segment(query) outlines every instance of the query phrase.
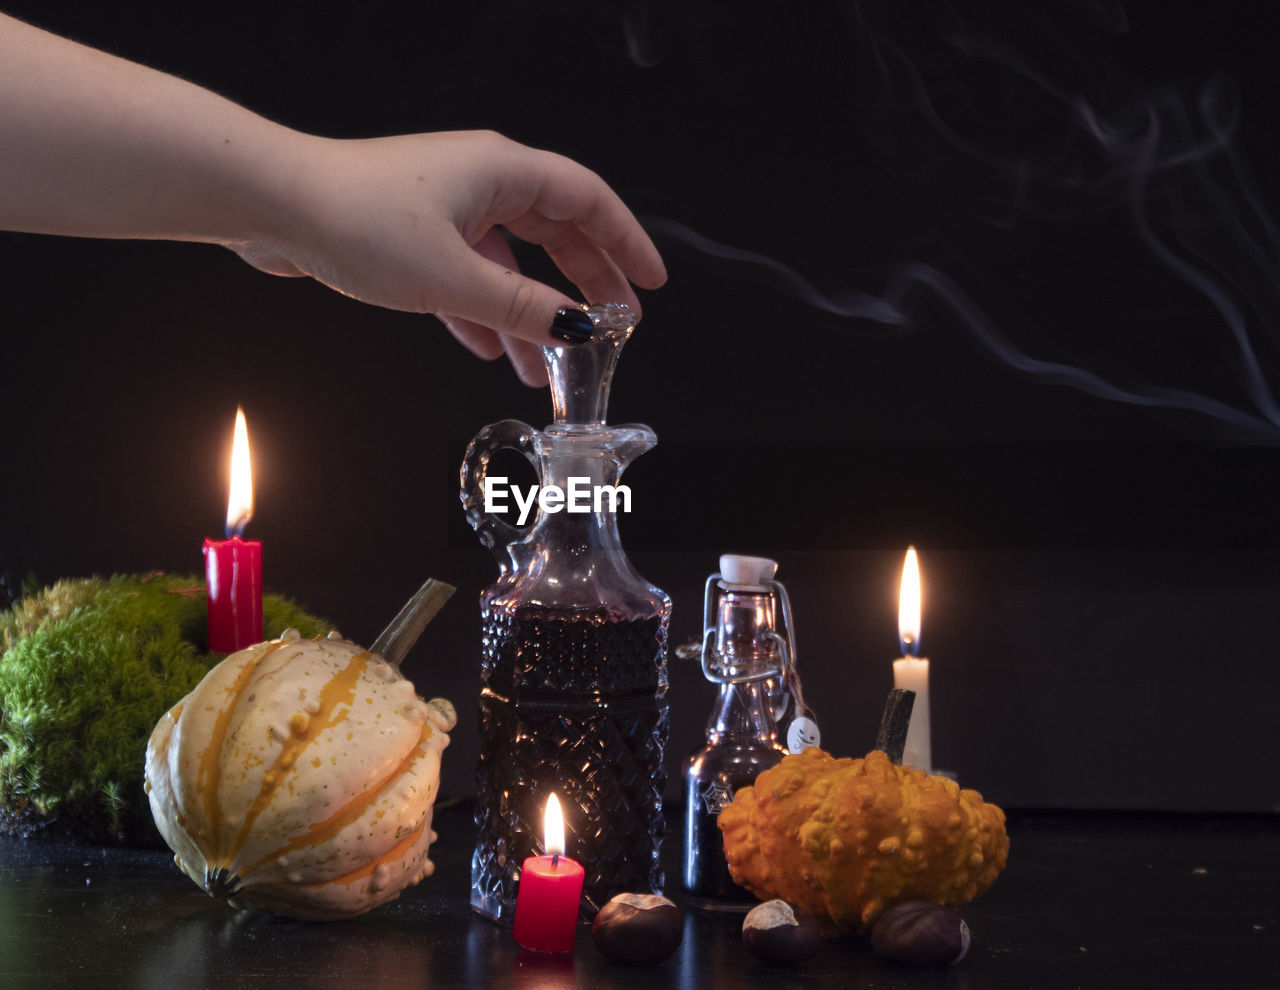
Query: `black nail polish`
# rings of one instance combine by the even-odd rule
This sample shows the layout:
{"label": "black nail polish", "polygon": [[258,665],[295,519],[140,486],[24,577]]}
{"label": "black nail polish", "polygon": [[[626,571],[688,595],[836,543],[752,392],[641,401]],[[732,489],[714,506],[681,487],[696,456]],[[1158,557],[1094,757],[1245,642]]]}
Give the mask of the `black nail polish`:
{"label": "black nail polish", "polygon": [[558,310],[551,326],[551,335],[557,339],[570,344],[580,344],[591,338],[594,332],[595,326],[588,314],[581,309],[565,307]]}

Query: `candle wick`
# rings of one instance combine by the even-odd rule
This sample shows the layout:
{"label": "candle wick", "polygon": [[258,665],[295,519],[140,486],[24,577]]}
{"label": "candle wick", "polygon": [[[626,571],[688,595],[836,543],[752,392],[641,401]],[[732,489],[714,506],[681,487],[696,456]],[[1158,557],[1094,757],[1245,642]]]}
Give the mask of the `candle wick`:
{"label": "candle wick", "polygon": [[559,853],[553,853],[551,861],[551,866],[554,870],[558,867]]}

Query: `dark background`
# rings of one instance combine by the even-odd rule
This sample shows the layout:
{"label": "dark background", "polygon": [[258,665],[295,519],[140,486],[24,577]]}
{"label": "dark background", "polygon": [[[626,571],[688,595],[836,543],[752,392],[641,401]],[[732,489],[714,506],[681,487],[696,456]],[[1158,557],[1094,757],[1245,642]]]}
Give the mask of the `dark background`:
{"label": "dark background", "polygon": [[[50,29],[196,81],[288,125],[335,137],[483,127],[573,157],[603,174],[653,231],[671,270],[669,287],[643,296],[646,317],[619,364],[610,419],[650,423],[661,442],[627,472],[635,507],[621,528],[637,568],[674,597],[673,642],[699,635],[702,582],[725,550],[773,555],[795,604],[800,670],[831,752],[857,756],[871,745],[896,649],[896,585],[906,544],[920,548],[925,585],[924,652],[932,658],[934,761],[1004,806],[1278,811],[1276,708],[1280,549],[1275,500],[1280,422],[1265,383],[1280,381],[1277,340],[1277,68],[1262,5],[1183,2],[808,3],[372,2],[356,5],[160,2],[44,4],[28,0],[3,9]],[[0,234],[4,394],[0,568],[20,578],[201,567],[201,538],[221,535],[232,415],[244,404],[254,448],[258,511],[245,535],[264,541],[266,581],[366,643],[428,574],[461,588],[405,666],[423,694],[452,697],[464,715],[446,759],[445,793],[470,790],[479,663],[476,597],[497,569],[467,530],[457,503],[457,463],[468,438],[495,419],[550,420],[547,394],[520,387],[508,365],[474,360],[431,318],[374,310],[303,280],[271,279],[215,247]],[[713,693],[693,664],[672,659],[670,774],[699,741]],[[554,277],[526,251],[530,271]]]}

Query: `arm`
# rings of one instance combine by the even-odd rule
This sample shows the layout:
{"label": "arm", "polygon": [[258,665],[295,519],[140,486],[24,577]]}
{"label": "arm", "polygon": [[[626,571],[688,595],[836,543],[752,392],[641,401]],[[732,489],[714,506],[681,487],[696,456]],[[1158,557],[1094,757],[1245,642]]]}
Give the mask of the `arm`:
{"label": "arm", "polygon": [[82,236],[167,238],[225,243],[267,220],[279,185],[287,181],[304,137],[271,123],[199,87],[46,33],[0,14],[0,223],[7,229]]}
{"label": "arm", "polygon": [[588,300],[637,303],[629,282],[655,288],[666,279],[660,256],[629,211],[596,174],[560,156],[528,148],[490,133],[423,134],[355,141],[322,139],[280,126],[195,85],[76,44],[0,14],[0,228],[77,236],[177,239],[223,244],[263,271],[284,275],[308,275],[345,294],[388,308],[435,314],[474,352],[489,359],[506,351],[526,382],[543,380],[535,345],[553,342],[548,333],[556,309],[574,302],[562,292],[520,276],[497,227],[542,246]]}

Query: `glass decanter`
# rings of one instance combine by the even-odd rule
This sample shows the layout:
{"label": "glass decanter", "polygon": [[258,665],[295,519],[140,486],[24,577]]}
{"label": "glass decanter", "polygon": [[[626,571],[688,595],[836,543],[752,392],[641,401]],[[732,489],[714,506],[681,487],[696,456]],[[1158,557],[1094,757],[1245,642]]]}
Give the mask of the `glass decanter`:
{"label": "glass decanter", "polygon": [[[499,580],[481,594],[482,656],[476,847],[472,863],[471,907],[488,918],[511,924],[522,860],[542,851],[544,806],[554,792],[564,808],[568,854],[586,869],[581,916],[588,921],[616,892],[661,892],[664,881],[659,855],[663,836],[664,748],[668,737],[667,646],[670,598],[635,572],[619,541],[616,512],[630,507],[618,485],[623,469],[657,442],[652,429],[642,425],[608,425],[603,421],[617,355],[636,324],[631,310],[620,303],[587,308],[596,330],[586,343],[543,348],[551,383],[554,423],[541,432],[512,419],[485,427],[469,445],[461,471],[461,497],[469,522],[499,562]],[[555,486],[567,497],[544,500],[531,524],[518,528],[485,508],[490,457],[503,447],[518,450],[535,468],[542,493]]]}

